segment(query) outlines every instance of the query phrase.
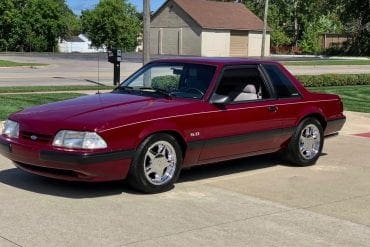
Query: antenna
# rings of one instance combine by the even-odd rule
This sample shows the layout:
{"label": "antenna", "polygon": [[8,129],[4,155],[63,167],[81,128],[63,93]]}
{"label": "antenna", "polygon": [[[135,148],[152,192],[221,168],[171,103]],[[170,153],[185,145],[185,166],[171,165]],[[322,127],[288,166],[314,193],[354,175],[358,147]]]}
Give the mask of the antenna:
{"label": "antenna", "polygon": [[98,49],[98,81],[97,79],[98,83],[98,94],[100,94],[100,53]]}

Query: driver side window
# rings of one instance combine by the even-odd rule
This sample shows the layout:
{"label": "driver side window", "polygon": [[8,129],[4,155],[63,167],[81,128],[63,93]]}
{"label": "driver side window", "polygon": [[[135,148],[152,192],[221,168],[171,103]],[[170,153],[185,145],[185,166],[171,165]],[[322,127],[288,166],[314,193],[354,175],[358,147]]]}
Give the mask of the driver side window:
{"label": "driver side window", "polygon": [[242,67],[238,68],[228,68],[224,70],[222,77],[216,92],[217,95],[228,96],[230,101],[236,103],[240,102],[261,100],[270,98],[271,96],[264,83],[260,73],[257,67]]}

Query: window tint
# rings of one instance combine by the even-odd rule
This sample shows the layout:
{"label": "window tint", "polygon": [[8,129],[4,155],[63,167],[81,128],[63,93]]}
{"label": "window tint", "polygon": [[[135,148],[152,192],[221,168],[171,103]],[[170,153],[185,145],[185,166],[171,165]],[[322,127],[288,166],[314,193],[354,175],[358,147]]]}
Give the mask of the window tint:
{"label": "window tint", "polygon": [[240,68],[228,68],[224,70],[221,81],[215,93],[222,96],[228,96],[230,99],[230,101],[237,102],[249,101],[256,100],[260,100],[270,98],[270,95],[266,88],[262,78],[259,71],[256,67],[244,67]]}
{"label": "window tint", "polygon": [[278,98],[283,98],[296,97],[300,95],[295,87],[286,75],[281,72],[279,68],[275,65],[264,65],[264,66],[271,81],[275,89]]}

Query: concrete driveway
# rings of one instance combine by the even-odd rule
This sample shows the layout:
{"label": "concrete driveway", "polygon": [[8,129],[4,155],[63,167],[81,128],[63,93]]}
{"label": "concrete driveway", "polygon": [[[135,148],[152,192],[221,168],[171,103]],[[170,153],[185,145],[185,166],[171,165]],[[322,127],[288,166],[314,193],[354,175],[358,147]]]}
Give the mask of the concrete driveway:
{"label": "concrete driveway", "polygon": [[370,132],[370,114],[352,113],[347,113],[349,120],[341,135],[326,140],[322,156],[316,165],[309,167],[291,167],[274,156],[264,156],[205,166],[183,171],[180,180],[172,191],[154,195],[142,195],[130,190],[124,182],[95,184],[67,183],[28,174],[17,169],[7,160],[0,156],[0,246],[370,246],[370,138],[354,136],[353,134]]}

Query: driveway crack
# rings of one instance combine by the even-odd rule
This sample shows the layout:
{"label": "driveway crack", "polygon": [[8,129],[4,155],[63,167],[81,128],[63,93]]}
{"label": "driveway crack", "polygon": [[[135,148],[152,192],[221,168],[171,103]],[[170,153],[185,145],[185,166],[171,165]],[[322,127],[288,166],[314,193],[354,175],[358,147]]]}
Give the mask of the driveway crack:
{"label": "driveway crack", "polygon": [[0,238],[16,246],[22,247],[24,246],[20,245],[13,241],[7,238],[2,236],[1,234],[0,237]]}
{"label": "driveway crack", "polygon": [[[143,242],[162,238],[176,235],[186,233],[192,232],[205,229],[208,228],[220,226],[230,224],[230,223],[241,222],[272,215],[279,214],[301,210],[308,210],[312,208],[343,202],[349,200],[361,198],[368,196],[370,196],[370,194],[366,194],[368,195],[355,196],[335,201],[315,205],[306,207],[292,207],[288,209],[284,210],[280,210],[268,213],[253,216],[240,219],[237,219],[223,222],[216,224],[199,227],[181,231],[173,233],[166,234],[150,238],[136,241],[128,242],[130,243],[125,243],[124,246],[127,246]],[[351,220],[345,220],[354,224],[361,225],[365,227],[370,227],[368,225],[350,221]],[[329,217],[333,217],[324,214],[320,214]]]}

